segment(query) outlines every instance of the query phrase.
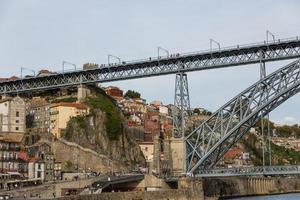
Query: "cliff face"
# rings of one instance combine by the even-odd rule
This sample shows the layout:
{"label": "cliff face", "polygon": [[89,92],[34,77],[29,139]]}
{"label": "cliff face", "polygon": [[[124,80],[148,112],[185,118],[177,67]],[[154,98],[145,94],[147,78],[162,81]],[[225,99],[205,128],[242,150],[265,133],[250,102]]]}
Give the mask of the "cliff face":
{"label": "cliff face", "polygon": [[[108,102],[111,100],[106,98],[108,97],[101,94],[101,95],[93,99],[88,100],[87,103],[91,105],[91,110],[90,115],[83,117],[77,117],[73,118],[69,121],[67,129],[63,136],[66,140],[77,143],[82,146],[93,150],[101,154],[105,155],[116,162],[118,162],[123,165],[134,167],[136,165],[145,165],[145,160],[141,151],[138,145],[134,139],[129,136],[124,130],[123,121],[124,121],[122,116],[118,110],[116,110],[116,106]],[[98,102],[99,98],[105,98],[105,102]],[[106,107],[100,110],[101,105]],[[94,106],[95,101],[97,103]],[[105,109],[106,112],[102,111]]]}

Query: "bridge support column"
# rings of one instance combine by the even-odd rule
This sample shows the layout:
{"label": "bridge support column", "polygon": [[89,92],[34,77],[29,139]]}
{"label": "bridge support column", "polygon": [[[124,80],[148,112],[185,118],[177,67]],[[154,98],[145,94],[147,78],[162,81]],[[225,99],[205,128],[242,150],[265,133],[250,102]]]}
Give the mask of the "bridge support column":
{"label": "bridge support column", "polygon": [[154,137],[154,149],[153,164],[153,168],[158,175],[160,175],[161,169],[160,171],[161,167],[161,143],[160,139],[158,135],[157,135],[155,136]]}
{"label": "bridge support column", "polygon": [[[266,159],[265,155],[268,154],[269,165],[271,166],[272,164],[271,148],[271,144],[270,139],[271,141],[270,130],[270,123],[269,121],[270,117],[268,113],[266,117],[261,119],[261,126],[262,146],[263,166],[265,166],[266,160]],[[260,51],[260,78],[261,80],[265,78],[266,76],[266,72],[265,57],[265,53],[264,51]],[[267,126],[267,135],[266,137],[264,132],[265,130],[265,126]],[[265,118],[267,120],[267,124],[264,123],[265,119],[264,121]],[[265,88],[261,88],[261,90],[265,91]],[[265,100],[267,100],[266,98]]]}
{"label": "bridge support column", "polygon": [[181,72],[176,74],[175,87],[175,96],[174,103],[175,107],[173,110],[173,137],[176,138],[180,138],[184,137],[184,134],[188,125],[188,120],[190,113],[190,103],[188,85],[187,74]]}
{"label": "bridge support column", "polygon": [[[173,163],[173,170],[178,169],[178,164],[180,163],[182,167],[181,167],[180,171],[185,173],[186,169],[186,163],[185,159],[186,149],[184,139],[185,133],[188,129],[189,125],[190,107],[190,102],[188,84],[187,74],[183,73],[184,72],[180,72],[176,74],[175,85],[175,90],[174,107],[172,111],[173,119],[173,134],[172,132],[173,139],[171,143],[173,144],[173,147],[175,147],[177,152],[177,157],[176,155],[172,153]],[[178,147],[181,145],[180,149]],[[178,152],[181,151],[180,153]]]}
{"label": "bridge support column", "polygon": [[90,89],[83,85],[79,85],[77,91],[77,98],[79,102],[81,102],[85,100],[85,98],[89,96],[91,92]]}

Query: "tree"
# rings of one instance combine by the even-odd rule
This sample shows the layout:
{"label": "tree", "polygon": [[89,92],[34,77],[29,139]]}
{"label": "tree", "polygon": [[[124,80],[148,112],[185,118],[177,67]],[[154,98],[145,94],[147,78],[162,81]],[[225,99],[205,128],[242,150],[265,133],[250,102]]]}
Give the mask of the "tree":
{"label": "tree", "polygon": [[141,96],[141,94],[140,93],[133,90],[129,90],[125,93],[125,97],[134,98],[140,98]]}

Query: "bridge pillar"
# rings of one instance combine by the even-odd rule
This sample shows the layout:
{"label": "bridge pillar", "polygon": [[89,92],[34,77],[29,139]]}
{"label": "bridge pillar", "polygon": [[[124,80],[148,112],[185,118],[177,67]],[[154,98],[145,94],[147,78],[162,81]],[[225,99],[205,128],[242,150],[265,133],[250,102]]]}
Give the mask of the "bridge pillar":
{"label": "bridge pillar", "polygon": [[186,152],[184,140],[185,133],[188,131],[191,126],[189,119],[190,115],[190,102],[188,84],[187,74],[183,73],[184,72],[180,72],[176,74],[175,83],[175,90],[174,107],[172,111],[173,121],[173,129],[172,136],[173,138],[171,144],[171,149],[173,149],[172,155],[173,167],[173,172],[181,173],[186,171],[186,167],[185,156]]}
{"label": "bridge pillar", "polygon": [[172,154],[172,166],[173,174],[176,175],[181,175],[184,171],[185,173],[184,166],[185,166],[184,143],[185,143],[183,138],[173,138],[175,137],[171,138],[171,142],[170,146],[172,151],[171,156]]}
{"label": "bridge pillar", "polygon": [[184,134],[188,125],[188,120],[190,113],[190,103],[188,85],[187,74],[183,73],[184,72],[180,72],[176,74],[175,85],[175,91],[174,106],[175,106],[172,112],[173,118],[173,137],[176,138],[180,138],[184,137]]}
{"label": "bridge pillar", "polygon": [[154,137],[154,148],[153,152],[154,150],[153,161],[153,169],[155,170],[156,174],[160,175],[161,169],[160,171],[161,167],[161,159],[160,161],[161,153],[161,143],[160,139],[158,135],[157,135],[155,136]]}
{"label": "bridge pillar", "polygon": [[90,89],[83,85],[79,85],[77,91],[77,98],[79,102],[80,102],[84,101],[86,97],[88,97],[91,93]]}

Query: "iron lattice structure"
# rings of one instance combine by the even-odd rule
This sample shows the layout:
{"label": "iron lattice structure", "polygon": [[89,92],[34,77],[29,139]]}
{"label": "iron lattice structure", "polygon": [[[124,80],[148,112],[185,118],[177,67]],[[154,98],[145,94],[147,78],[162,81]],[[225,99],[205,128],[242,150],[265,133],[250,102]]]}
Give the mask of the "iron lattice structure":
{"label": "iron lattice structure", "polygon": [[261,166],[253,167],[233,168],[215,169],[203,170],[199,171],[199,173],[195,176],[202,177],[222,177],[231,176],[229,177],[236,176],[251,176],[272,175],[299,175],[300,173],[300,166],[298,165],[291,165],[287,166]]}
{"label": "iron lattice structure", "polygon": [[13,81],[9,81],[0,83],[0,94],[13,94],[38,90],[54,89],[69,86],[115,81],[118,80],[132,79],[169,74],[175,74],[179,72],[184,72],[202,70],[257,63],[261,62],[261,52],[264,52],[263,62],[295,58],[300,57],[300,38],[296,38],[284,39],[247,45],[243,45],[192,53],[184,54],[175,54],[163,57],[151,58],[145,60],[141,60],[129,62],[123,62],[116,64],[101,65],[101,66],[94,69],[67,72],[63,73],[40,77],[26,78]]}
{"label": "iron lattice structure", "polygon": [[183,138],[186,130],[188,121],[190,114],[190,103],[188,85],[187,74],[183,73],[178,73],[177,75],[176,73],[175,86],[175,96],[174,100],[173,119],[173,137],[176,138]]}
{"label": "iron lattice structure", "polygon": [[223,106],[185,138],[186,146],[186,164],[188,173],[196,173],[204,169],[211,169],[219,160],[231,147],[235,143],[257,122],[263,117],[289,98],[298,92],[300,88],[300,59],[290,64],[265,77],[244,91],[239,94]]}

